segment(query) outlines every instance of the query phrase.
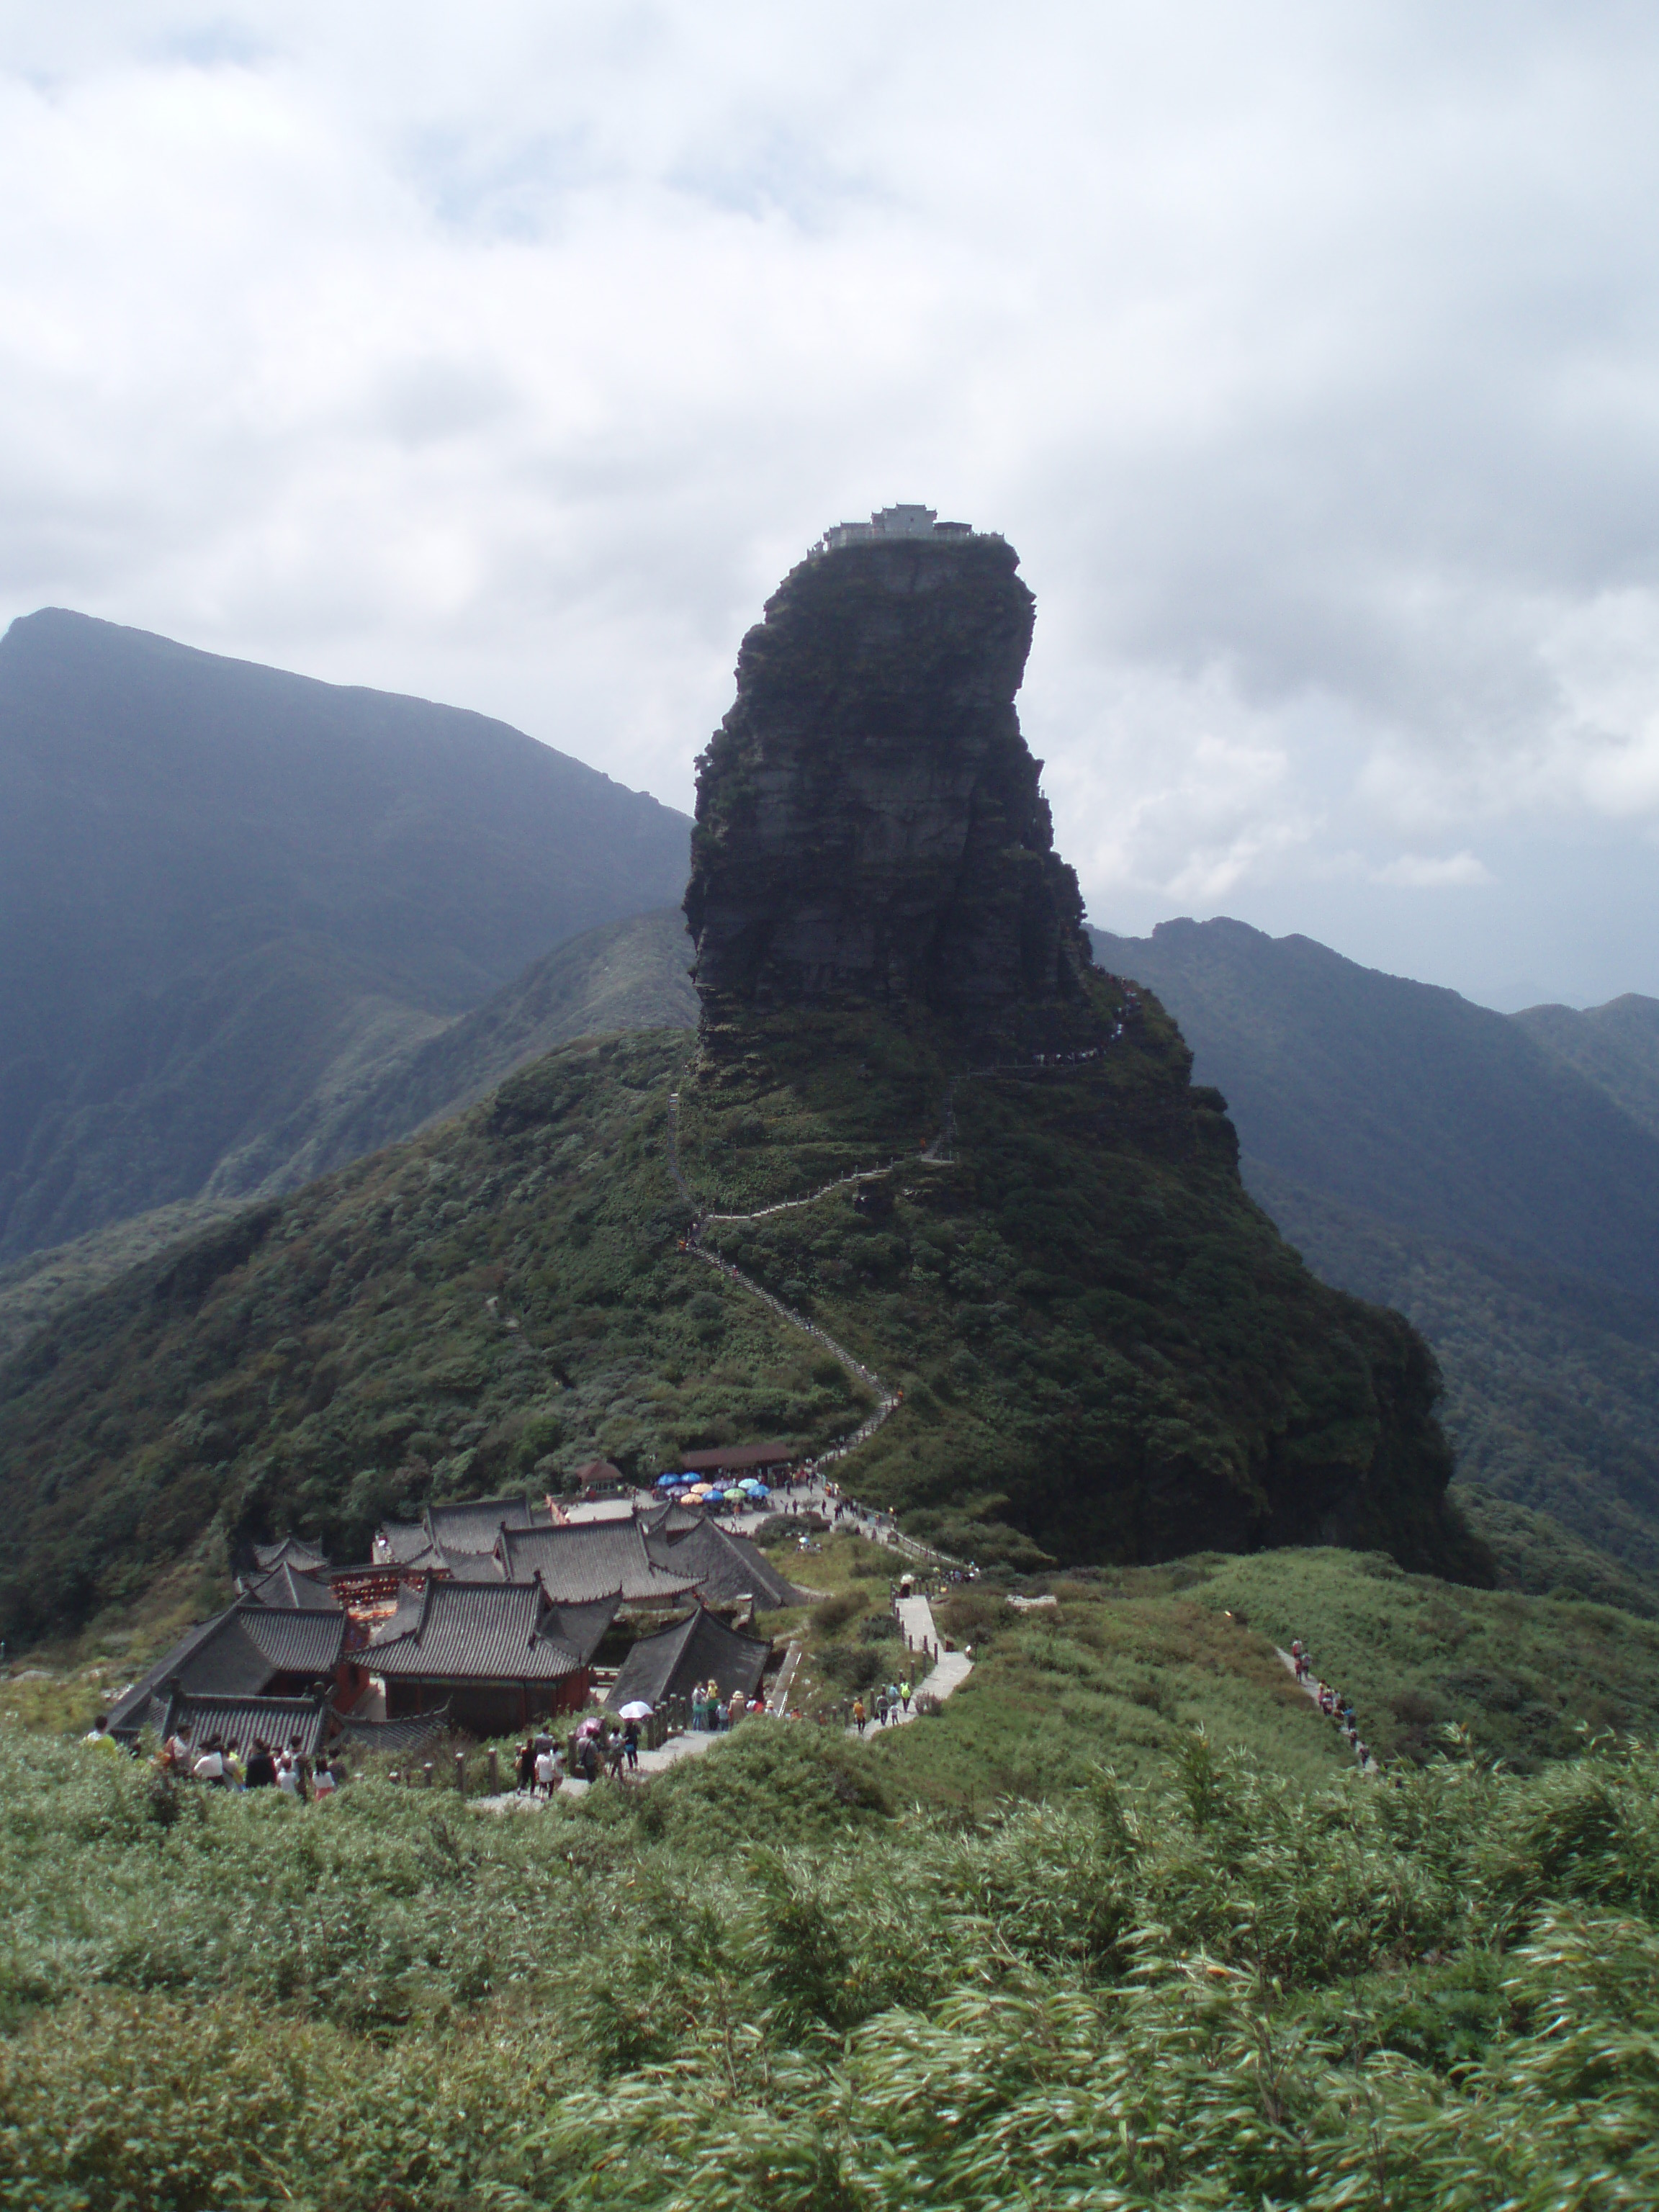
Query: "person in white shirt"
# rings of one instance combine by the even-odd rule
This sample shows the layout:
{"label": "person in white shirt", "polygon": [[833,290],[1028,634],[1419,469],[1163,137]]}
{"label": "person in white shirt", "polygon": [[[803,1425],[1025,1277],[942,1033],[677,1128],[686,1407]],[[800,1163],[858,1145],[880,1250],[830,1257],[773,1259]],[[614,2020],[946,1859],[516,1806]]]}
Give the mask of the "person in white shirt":
{"label": "person in white shirt", "polygon": [[216,1739],[210,1739],[197,1759],[191,1771],[198,1780],[222,1787],[225,1782],[225,1767],[223,1756]]}
{"label": "person in white shirt", "polygon": [[300,1777],[294,1761],[287,1753],[283,1753],[278,1760],[276,1779],[277,1788],[297,1798],[300,1795]]}

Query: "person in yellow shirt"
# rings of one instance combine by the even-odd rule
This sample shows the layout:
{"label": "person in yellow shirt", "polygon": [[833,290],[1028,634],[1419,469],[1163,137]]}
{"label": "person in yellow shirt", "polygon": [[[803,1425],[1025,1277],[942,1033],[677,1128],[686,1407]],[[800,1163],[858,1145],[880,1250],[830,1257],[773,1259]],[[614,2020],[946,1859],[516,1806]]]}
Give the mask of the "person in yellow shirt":
{"label": "person in yellow shirt", "polygon": [[109,1733],[107,1715],[100,1714],[96,1717],[93,1728],[82,1739],[83,1742],[99,1749],[118,1753],[121,1747],[115,1738]]}

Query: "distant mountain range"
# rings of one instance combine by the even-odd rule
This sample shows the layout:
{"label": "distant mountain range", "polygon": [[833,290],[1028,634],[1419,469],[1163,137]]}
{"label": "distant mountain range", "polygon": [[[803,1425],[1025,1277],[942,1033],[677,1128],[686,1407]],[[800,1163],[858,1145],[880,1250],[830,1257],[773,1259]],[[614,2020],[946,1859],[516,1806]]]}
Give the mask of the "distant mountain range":
{"label": "distant mountain range", "polygon": [[1172,1012],[1195,1056],[1195,1076],[1223,1090],[1239,1132],[1248,1187],[1327,1280],[1406,1312],[1435,1347],[1447,1381],[1445,1418],[1463,1477],[1556,1518],[1650,1578],[1659,1575],[1659,1001],[1629,996],[1584,1014],[1555,1006],[1503,1017],[1438,988],[1364,969],[1302,936],[1274,939],[1240,922],[1171,921],[1143,939],[1092,933],[1101,964],[1146,983]]}
{"label": "distant mountain range", "polygon": [[459,1112],[524,1063],[574,1037],[614,1031],[695,1026],[697,1000],[688,972],[691,945],[678,907],[604,926],[559,946],[478,1006],[427,1040],[409,1044],[329,1091],[306,1098],[283,1121],[221,1163],[204,1193],[109,1224],[64,1244],[33,1252],[0,1267],[0,1362],[62,1308],[179,1239],[206,1228],[264,1193],[283,1191]]}
{"label": "distant mountain range", "polygon": [[[55,609],[15,622],[0,644],[0,1261],[15,1260],[161,1209],[191,1208],[283,1188],[470,1095],[501,1042],[499,1019],[453,1036],[451,1025],[509,985],[524,1033],[554,1042],[600,971],[526,970],[575,936],[678,902],[688,869],[689,819],[495,720],[416,699],[314,682]],[[611,1011],[627,1021],[662,1017],[622,985]],[[620,939],[603,960],[636,965]]]}

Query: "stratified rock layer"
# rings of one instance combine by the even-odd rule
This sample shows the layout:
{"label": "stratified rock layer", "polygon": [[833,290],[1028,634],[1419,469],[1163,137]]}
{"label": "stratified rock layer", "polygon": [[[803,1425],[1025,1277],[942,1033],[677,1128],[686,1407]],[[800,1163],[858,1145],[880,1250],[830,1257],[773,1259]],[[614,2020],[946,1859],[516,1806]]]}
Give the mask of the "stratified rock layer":
{"label": "stratified rock layer", "polygon": [[1030,642],[1034,607],[1012,548],[997,537],[951,542],[906,539],[843,547],[803,562],[787,578],[739,650],[737,700],[701,761],[692,872],[685,908],[697,948],[696,984],[711,1012],[866,999],[891,1009],[922,1006],[985,1036],[1017,1030],[1030,1041],[1088,1014],[1082,976],[1090,962],[1076,876],[1053,852],[1050,814],[1013,705]]}

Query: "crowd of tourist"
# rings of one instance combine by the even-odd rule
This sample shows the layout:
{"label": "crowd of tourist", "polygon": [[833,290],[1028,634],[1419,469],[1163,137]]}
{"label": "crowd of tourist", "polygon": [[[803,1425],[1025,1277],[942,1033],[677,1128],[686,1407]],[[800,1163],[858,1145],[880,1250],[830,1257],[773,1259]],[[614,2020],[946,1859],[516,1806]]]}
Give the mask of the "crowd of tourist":
{"label": "crowd of tourist", "polygon": [[1291,1656],[1297,1680],[1314,1698],[1321,1711],[1336,1723],[1363,1772],[1368,1768],[1371,1755],[1369,1747],[1359,1734],[1353,1705],[1348,1698],[1314,1675],[1310,1656],[1300,1639],[1291,1639]]}
{"label": "crowd of tourist", "polygon": [[[159,1771],[172,1779],[186,1779],[240,1793],[270,1786],[302,1800],[321,1799],[335,1793],[343,1772],[326,1753],[307,1754],[298,1735],[291,1737],[286,1747],[269,1745],[263,1737],[254,1737],[245,1751],[237,1737],[209,1734],[196,1741],[188,1728],[175,1729],[163,1741],[154,1761]],[[107,1715],[100,1714],[83,1741],[94,1747],[119,1751],[123,1747],[109,1731]]]}

